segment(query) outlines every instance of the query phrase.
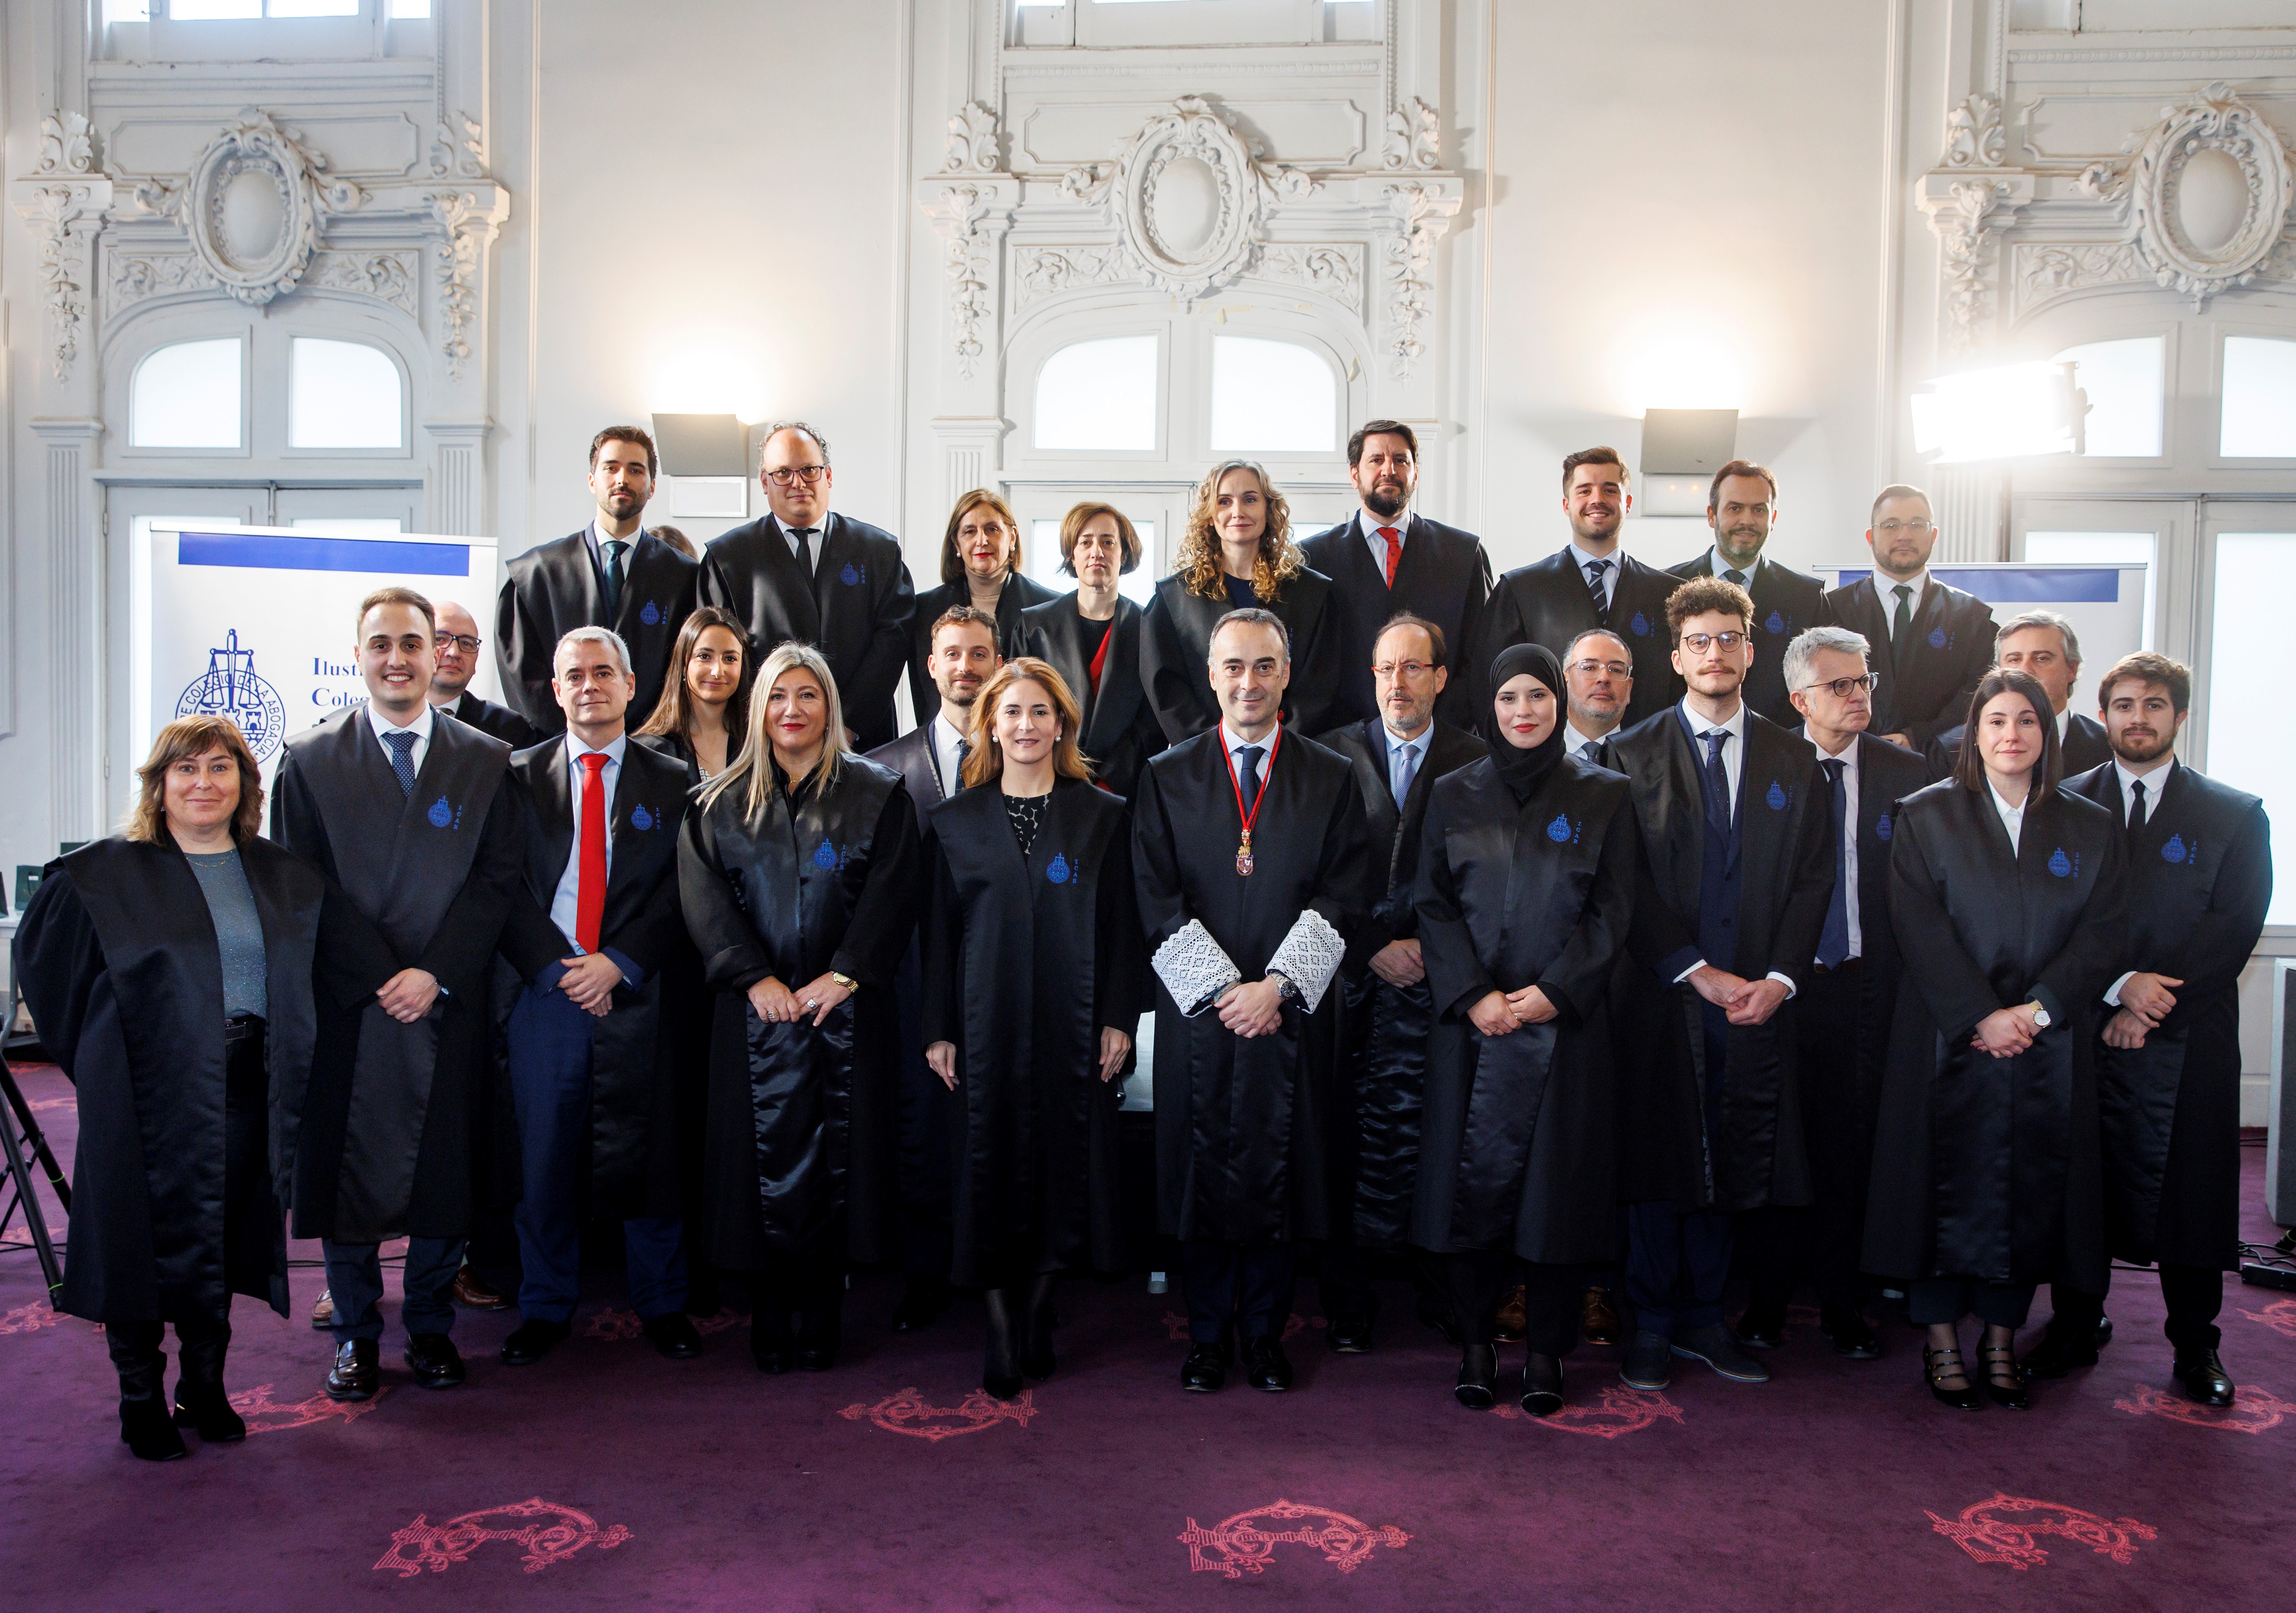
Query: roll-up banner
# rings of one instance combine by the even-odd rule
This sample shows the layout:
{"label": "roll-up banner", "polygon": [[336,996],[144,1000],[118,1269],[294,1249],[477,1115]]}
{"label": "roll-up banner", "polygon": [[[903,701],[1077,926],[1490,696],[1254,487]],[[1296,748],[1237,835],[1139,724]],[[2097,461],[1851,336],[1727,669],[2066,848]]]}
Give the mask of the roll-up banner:
{"label": "roll-up banner", "polygon": [[160,728],[178,716],[215,712],[235,720],[258,758],[267,784],[285,737],[367,697],[356,657],[357,606],[373,590],[396,585],[412,588],[434,603],[451,600],[471,612],[484,640],[472,687],[489,698],[497,697],[491,631],[497,587],[497,547],[494,539],[421,534],[335,536],[306,529],[153,527],[131,587],[132,745],[139,762]]}

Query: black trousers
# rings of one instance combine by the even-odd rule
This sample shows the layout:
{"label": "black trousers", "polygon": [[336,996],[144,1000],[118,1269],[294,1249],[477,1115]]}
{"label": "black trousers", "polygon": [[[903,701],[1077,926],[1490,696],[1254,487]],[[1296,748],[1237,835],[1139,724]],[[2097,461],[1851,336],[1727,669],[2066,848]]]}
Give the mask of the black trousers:
{"label": "black trousers", "polygon": [[1498,1312],[1510,1290],[1519,1282],[1525,1288],[1526,1346],[1529,1353],[1562,1358],[1573,1351],[1579,1341],[1581,1300],[1590,1269],[1583,1265],[1528,1263],[1505,1251],[1455,1251],[1437,1257],[1447,1284],[1454,1321],[1463,1339],[1480,1342],[1491,1341],[1496,1331]]}
{"label": "black trousers", "polygon": [[[2167,1313],[2164,1332],[2178,1355],[2217,1350],[2222,1337],[2216,1321],[2223,1303],[2224,1272],[2219,1269],[2162,1262],[2157,1269]],[[2062,1285],[2053,1286],[2051,1333],[2083,1337],[2092,1335],[2103,1313],[2105,1296],[2087,1294]]]}
{"label": "black trousers", "polygon": [[1965,1315],[1973,1313],[1987,1325],[2014,1329],[2024,1325],[2035,1290],[2033,1285],[2000,1284],[1974,1279],[1946,1277],[1916,1280],[1908,1288],[1908,1316],[1913,1324],[1924,1326],[1956,1323]]}
{"label": "black trousers", "polygon": [[1213,1240],[1182,1240],[1182,1271],[1193,1344],[1220,1346],[1235,1338],[1280,1337],[1291,1314],[1296,1276],[1296,1246],[1292,1244],[1242,1245]]}
{"label": "black trousers", "polygon": [[1833,970],[1811,973],[1796,999],[1800,1099],[1814,1191],[1812,1206],[1794,1208],[1769,1207],[1736,1215],[1734,1236],[1756,1303],[1784,1307],[1800,1280],[1811,1280],[1824,1311],[1856,1310],[1866,1295],[1859,1268],[1875,1122],[1870,1095],[1860,1093],[1857,1060],[1868,977],[1862,959]]}
{"label": "black trousers", "polygon": [[[1373,1265],[1386,1252],[1364,1250],[1349,1239],[1336,1239],[1322,1245],[1317,1259],[1318,1293],[1326,1319],[1335,1321],[1344,1318],[1375,1321],[1381,1308],[1373,1281]],[[1414,1288],[1424,1303],[1448,1304],[1439,1275],[1433,1270],[1433,1263],[1439,1259],[1416,1248],[1384,1256],[1405,1263]]]}
{"label": "black trousers", "polygon": [[948,1279],[954,1246],[951,1211],[955,1150],[964,1133],[963,1095],[947,1088],[922,1058],[921,965],[918,942],[913,938],[896,982],[901,1034],[898,1182],[902,1213],[901,1257],[903,1272],[913,1279]]}
{"label": "black trousers", "polygon": [[[156,1321],[111,1321],[105,1325],[106,1346],[119,1378],[122,1400],[138,1401],[160,1399],[165,1359],[162,1348],[167,1323]],[[187,1385],[220,1385],[224,1359],[232,1333],[227,1316],[209,1319],[179,1320],[174,1323],[178,1345],[179,1382]]]}

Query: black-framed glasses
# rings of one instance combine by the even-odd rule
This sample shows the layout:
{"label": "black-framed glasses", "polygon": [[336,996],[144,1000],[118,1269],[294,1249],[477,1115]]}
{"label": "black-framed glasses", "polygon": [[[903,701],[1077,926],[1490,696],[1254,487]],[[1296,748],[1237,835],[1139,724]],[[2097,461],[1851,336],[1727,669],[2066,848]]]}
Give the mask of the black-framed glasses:
{"label": "black-framed glasses", "polygon": [[1607,673],[1612,679],[1623,679],[1632,676],[1633,669],[1629,662],[1616,661],[1600,661],[1587,659],[1568,663],[1566,671],[1590,678]]}
{"label": "black-framed glasses", "polygon": [[1735,631],[1726,631],[1718,634],[1693,633],[1684,634],[1680,640],[1681,646],[1695,654],[1704,654],[1710,646],[1718,646],[1726,652],[1734,652],[1747,642],[1747,635]]}
{"label": "black-framed glasses", "polygon": [[450,646],[457,647],[466,654],[476,654],[483,641],[476,636],[439,632],[434,637],[434,647],[442,653]]}
{"label": "black-framed glasses", "polygon": [[1801,692],[1810,692],[1823,688],[1837,699],[1847,699],[1855,691],[1871,692],[1878,684],[1878,675],[1870,671],[1861,675],[1809,683],[1801,687]]}
{"label": "black-framed glasses", "polygon": [[824,465],[815,464],[806,465],[775,468],[765,473],[766,478],[777,487],[787,488],[799,480],[809,486],[818,484],[827,469]]}
{"label": "black-framed glasses", "polygon": [[1415,661],[1405,661],[1398,662],[1382,662],[1374,664],[1373,670],[1376,678],[1383,679],[1401,678],[1407,680],[1414,680],[1421,677],[1431,674],[1436,669],[1431,663]]}

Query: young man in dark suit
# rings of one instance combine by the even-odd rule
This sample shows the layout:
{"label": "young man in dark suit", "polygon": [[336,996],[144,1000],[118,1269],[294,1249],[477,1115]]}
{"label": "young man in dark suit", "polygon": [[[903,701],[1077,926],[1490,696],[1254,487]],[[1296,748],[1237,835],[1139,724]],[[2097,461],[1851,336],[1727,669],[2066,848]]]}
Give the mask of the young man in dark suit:
{"label": "young man in dark suit", "polygon": [[579,626],[604,626],[616,631],[628,646],[637,677],[635,709],[649,715],[659,700],[676,635],[695,605],[699,572],[695,563],[643,529],[642,515],[653,489],[658,463],[651,434],[636,425],[613,425],[598,432],[591,444],[589,486],[597,505],[594,521],[581,531],[529,550],[509,563],[497,605],[496,653],[504,692],[519,713],[542,735],[562,732],[565,720],[551,693],[554,655],[562,636]]}
{"label": "young man in dark suit", "polygon": [[464,607],[452,600],[433,601],[437,615],[437,667],[429,695],[430,703],[437,709],[519,750],[537,743],[545,736],[515,712],[487,700],[469,690],[482,643],[475,620]]}
{"label": "young man in dark suit", "polygon": [[890,744],[897,735],[894,698],[908,658],[915,591],[896,537],[828,509],[833,478],[827,443],[813,426],[794,421],[768,426],[761,450],[759,477],[771,513],[726,532],[709,545],[701,565],[701,602],[726,609],[743,623],[761,654],[791,639],[816,646],[829,662],[856,748],[866,751]]}
{"label": "young man in dark suit", "polygon": [[1634,667],[1633,695],[1623,721],[1630,727],[1678,700],[1684,685],[1672,662],[1665,615],[1666,602],[1680,580],[1620,551],[1620,534],[1632,503],[1628,468],[1615,449],[1598,447],[1573,453],[1562,461],[1562,503],[1573,533],[1570,543],[1546,559],[1511,571],[1500,578],[1487,608],[1481,643],[1470,665],[1477,710],[1490,692],[1481,688],[1481,672],[1500,651],[1517,644],[1536,643],[1558,651],[1588,628],[1608,628],[1626,641]]}
{"label": "young man in dark suit", "polygon": [[[1466,654],[1475,643],[1492,585],[1492,570],[1480,537],[1409,511],[1418,475],[1416,436],[1406,424],[1383,419],[1366,423],[1349,439],[1349,477],[1359,495],[1359,511],[1347,521],[1305,540],[1300,547],[1309,566],[1331,579],[1338,621],[1343,685],[1333,699],[1331,716],[1349,724],[1368,721],[1381,715],[1381,698],[1370,673],[1374,642],[1397,614],[1414,614],[1432,623],[1446,643]],[[1472,678],[1454,678],[1438,702],[1437,715],[1453,726],[1473,722]]]}
{"label": "young man in dark suit", "polygon": [[[2039,682],[2050,699],[2059,737],[2062,776],[2068,778],[2108,762],[2113,753],[2103,724],[2069,707],[2081,663],[2079,642],[2073,625],[2063,615],[2043,609],[2021,613],[1999,626],[1995,641],[1995,664],[2004,669],[2027,672]],[[1933,779],[1952,774],[1965,735],[1965,722],[1942,733],[1929,749],[1927,759]]]}
{"label": "young man in dark suit", "polygon": [[1980,599],[1931,577],[1927,564],[1939,536],[1927,495],[1917,487],[1891,483],[1876,496],[1866,537],[1875,562],[1872,574],[1828,591],[1824,599],[1832,621],[1858,633],[1874,646],[1874,730],[1893,743],[1924,754],[1939,735],[1966,720],[1969,701],[1992,662],[1996,629],[1990,610]]}
{"label": "young man in dark suit", "polygon": [[1710,482],[1707,519],[1715,539],[1708,553],[1670,569],[1670,574],[1684,580],[1713,575],[1747,589],[1755,605],[1752,630],[1755,660],[1742,695],[1748,704],[1770,721],[1788,728],[1800,724],[1781,669],[1786,646],[1801,631],[1827,622],[1821,580],[1766,559],[1761,551],[1777,520],[1777,490],[1774,474],[1762,465],[1741,459],[1723,465]]}

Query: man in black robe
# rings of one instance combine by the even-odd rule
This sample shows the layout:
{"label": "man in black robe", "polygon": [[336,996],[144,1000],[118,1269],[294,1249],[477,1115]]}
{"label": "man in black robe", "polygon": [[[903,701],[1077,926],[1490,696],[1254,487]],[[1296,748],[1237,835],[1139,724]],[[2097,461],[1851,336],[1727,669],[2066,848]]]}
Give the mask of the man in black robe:
{"label": "man in black robe", "polygon": [[370,1399],[378,1387],[381,1242],[408,1237],[404,1277],[407,1364],[426,1388],[462,1383],[465,1369],[451,1340],[453,1285],[474,1207],[473,1166],[491,1058],[487,972],[520,875],[519,808],[506,786],[508,747],[437,712],[426,699],[435,657],[435,617],[427,599],[396,587],[369,595],[358,613],[357,653],[371,699],[287,740],[273,789],[272,838],[318,868],[351,912],[342,954],[319,983],[321,1006],[308,1087],[277,1094],[295,1235],[322,1239],[338,1354],[324,1387],[338,1400]]}
{"label": "man in black robe", "polygon": [[[2004,669],[2026,672],[2039,682],[2050,699],[2059,740],[2059,753],[2065,778],[2103,765],[2112,760],[2112,751],[2103,726],[2095,720],[2069,709],[2081,664],[2079,640],[2071,622],[2061,614],[2043,609],[2021,613],[2001,625],[1996,637],[1995,664]],[[1965,722],[1941,733],[1928,749],[1927,759],[1932,779],[1951,777],[1965,736]]]}
{"label": "man in black robe", "polygon": [[1595,760],[1596,748],[1622,727],[1624,715],[1631,704],[1634,687],[1633,661],[1623,636],[1608,629],[1592,628],[1582,630],[1557,654],[1563,667],[1567,692],[1563,744],[1570,753]]}
{"label": "man in black robe", "polygon": [[[1633,693],[1623,720],[1628,727],[1675,704],[1683,683],[1673,667],[1667,636],[1664,605],[1680,580],[1620,551],[1621,525],[1632,505],[1628,471],[1616,449],[1601,446],[1570,454],[1562,463],[1562,504],[1573,534],[1570,543],[1548,557],[1501,576],[1487,608],[1481,646],[1468,670],[1478,676],[1505,647],[1533,642],[1559,651],[1588,628],[1609,628],[1627,642],[1634,669]],[[1480,712],[1491,692],[1477,688],[1472,709]]]}
{"label": "man in black robe", "polygon": [[[1365,671],[1374,664],[1374,644],[1395,615],[1409,613],[1431,623],[1446,643],[1464,652],[1476,642],[1493,581],[1491,565],[1480,537],[1409,510],[1418,476],[1416,434],[1403,422],[1382,419],[1361,425],[1349,440],[1349,474],[1359,498],[1359,510],[1347,521],[1304,540],[1300,547],[1309,566],[1331,579],[1341,683],[1325,713],[1325,720],[1349,725],[1374,721],[1382,714],[1382,697]],[[1438,701],[1437,713],[1452,727],[1473,721],[1472,677],[1453,679]]]}
{"label": "man in black robe", "polygon": [[1778,519],[1775,476],[1766,466],[1739,458],[1722,466],[1710,483],[1707,519],[1715,539],[1708,553],[1669,569],[1678,579],[1715,576],[1747,589],[1754,604],[1753,638],[1756,659],[1742,694],[1747,704],[1769,721],[1790,729],[1802,721],[1792,702],[1781,666],[1787,645],[1800,632],[1828,622],[1823,581],[1767,559],[1761,552]]}
{"label": "man in black robe", "polygon": [[1669,1354],[1703,1361],[1734,1381],[1766,1382],[1768,1373],[1723,1326],[1719,1302],[1730,1269],[1734,1214],[1767,1206],[1807,1206],[1813,1199],[1796,1079],[1795,995],[1816,951],[1831,893],[1830,818],[1813,747],[1752,712],[1738,695],[1753,655],[1747,629],[1753,605],[1743,590],[1715,578],[1682,583],[1666,609],[1685,700],[1607,742],[1602,761],[1630,778],[1645,864],[1616,1000],[1621,1112],[1620,1192],[1628,1207],[1627,1291],[1637,1315],[1620,1376],[1633,1388],[1660,1389],[1669,1381]]}
{"label": "man in black robe", "polygon": [[1880,1338],[1863,1313],[1865,1288],[1859,1262],[1882,1077],[1902,967],[1888,908],[1889,856],[1897,803],[1929,782],[1920,758],[1869,733],[1873,690],[1866,641],[1848,630],[1826,625],[1802,632],[1789,646],[1781,663],[1807,738],[1815,748],[1830,815],[1833,881],[1824,928],[1795,1000],[1797,1074],[1813,1194],[1809,1207],[1751,1210],[1740,1219],[1741,1250],[1752,1287],[1748,1308],[1734,1329],[1741,1345],[1770,1349],[1782,1343],[1788,1304],[1798,1280],[1808,1278],[1818,1290],[1821,1328],[1838,1354],[1864,1361],[1882,1354]]}
{"label": "man in black robe", "polygon": [[701,1337],[683,1310],[687,1297],[676,1043],[661,1025],[661,972],[685,937],[676,883],[676,837],[685,803],[685,769],[680,761],[628,740],[624,724],[635,683],[625,645],[607,629],[575,629],[559,646],[554,687],[568,723],[565,737],[518,753],[510,764],[526,808],[524,885],[504,923],[501,952],[521,980],[507,1021],[508,1074],[520,1148],[521,1195],[514,1215],[521,1253],[520,1325],[501,1347],[504,1365],[532,1365],[569,1336],[578,1290],[582,1214],[622,1222],[630,1301],[645,1335],[663,1356],[683,1360],[701,1354]]}
{"label": "man in black robe", "polygon": [[1369,844],[1362,804],[1345,760],[1278,725],[1290,666],[1286,632],[1274,613],[1248,608],[1229,613],[1212,632],[1209,674],[1223,713],[1221,723],[1157,756],[1144,772],[1135,808],[1135,872],[1143,925],[1160,983],[1154,1067],[1159,1230],[1181,1239],[1192,1348],[1182,1370],[1183,1387],[1200,1393],[1219,1389],[1240,1333],[1250,1382],[1266,1391],[1288,1389],[1292,1374],[1280,1340],[1290,1311],[1296,1242],[1328,1238],[1335,1214],[1331,1152],[1345,1111],[1338,1090],[1337,1006],[1324,1000],[1370,893]]}
{"label": "man in black robe", "polygon": [[761,655],[783,641],[800,641],[819,647],[832,669],[854,745],[864,752],[882,746],[896,737],[895,692],[906,667],[914,605],[914,588],[894,535],[828,509],[833,479],[827,444],[816,430],[800,422],[769,426],[762,446],[759,477],[771,514],[727,531],[709,544],[701,567],[701,602],[726,609],[743,623]]}
{"label": "man in black robe", "polygon": [[497,608],[496,653],[504,695],[543,735],[562,732],[564,719],[550,691],[556,647],[563,634],[581,626],[604,626],[616,631],[628,646],[638,675],[634,710],[650,716],[660,696],[677,634],[696,604],[700,568],[681,552],[642,529],[643,511],[653,490],[657,462],[652,436],[641,427],[615,424],[597,432],[592,443],[589,486],[597,505],[594,521],[581,531],[529,550],[509,563]]}
{"label": "man in black robe", "polygon": [[[1406,613],[1390,621],[1371,646],[1380,714],[1323,735],[1318,742],[1349,760],[1367,819],[1374,884],[1367,919],[1354,937],[1341,982],[1346,1115],[1338,1172],[1342,1214],[1322,1255],[1320,1282],[1332,1348],[1345,1354],[1367,1352],[1378,1308],[1368,1252],[1405,1250],[1418,1159],[1419,1121],[1426,1074],[1426,1043],[1435,1017],[1418,940],[1414,899],[1423,821],[1435,781],[1487,753],[1480,738],[1434,718],[1450,679],[1447,638],[1438,624]],[[1425,1314],[1440,1314],[1438,1289],[1414,1262]]]}
{"label": "man in black robe", "polygon": [[1939,534],[1926,493],[1907,484],[1890,484],[1876,496],[1866,537],[1875,562],[1873,572],[1830,590],[1824,599],[1831,621],[1857,632],[1874,646],[1873,662],[1879,680],[1874,692],[1873,731],[1893,743],[1923,754],[1943,731],[1966,720],[1969,701],[1991,662],[1997,630],[1989,608],[1975,597],[1937,580],[1927,569]]}
{"label": "man in black robe", "polygon": [[477,622],[462,605],[447,599],[432,602],[438,617],[437,664],[429,695],[430,704],[452,717],[518,750],[539,742],[545,736],[512,710],[487,700],[470,690],[482,642]]}
{"label": "man in black robe", "polygon": [[[2117,1260],[2159,1265],[2176,1378],[2196,1401],[2229,1405],[2235,1392],[2218,1353],[2224,1271],[2238,1265],[2239,975],[2255,947],[2269,907],[2273,877],[2269,825],[2261,802],[2177,762],[2171,749],[2187,715],[2191,673],[2178,662],[2149,651],[2123,657],[2100,680],[2100,701],[2115,761],[2069,779],[2065,788],[2111,810],[2122,828],[2129,884],[2128,960],[2134,965],[2103,995],[2112,1008],[2095,1056],[2103,1147],[2107,1239]],[[2095,1361],[2103,1298],[2060,1284],[2053,1289],[2054,1315],[2043,1341],[2026,1359],[2028,1371],[2052,1378]]]}

